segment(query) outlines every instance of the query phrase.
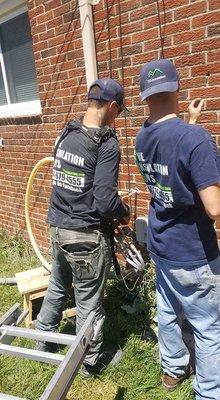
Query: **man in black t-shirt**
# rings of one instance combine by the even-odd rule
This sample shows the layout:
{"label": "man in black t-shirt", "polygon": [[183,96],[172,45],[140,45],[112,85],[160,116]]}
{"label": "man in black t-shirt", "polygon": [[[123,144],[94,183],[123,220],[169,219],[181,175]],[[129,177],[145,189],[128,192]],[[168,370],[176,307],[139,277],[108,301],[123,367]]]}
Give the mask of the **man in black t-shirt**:
{"label": "man in black t-shirt", "polygon": [[156,266],[157,282],[157,301],[159,334],[158,339],[163,373],[163,387],[173,391],[189,372],[189,354],[182,337],[180,317],[183,310],[186,317],[192,326],[195,340],[196,374],[194,385],[196,400],[220,400],[220,256],[214,224],[215,220],[220,219],[220,157],[215,144],[208,132],[201,127],[186,123],[179,117],[178,97],[179,79],[175,66],[170,60],[162,59],[149,62],[141,69],[141,99],[147,101],[150,112],[149,118],[144,123],[137,137],[136,144],[136,155],[137,163],[146,182],[151,196],[149,211],[148,250]]}
{"label": "man in black t-shirt", "polygon": [[[117,190],[120,156],[120,150],[115,131],[110,127],[116,118],[125,107],[123,103],[124,94],[122,86],[115,80],[108,78],[96,80],[91,86],[88,95],[88,108],[82,120],[70,122],[63,132],[56,146],[52,181],[53,185],[48,216],[48,221],[51,227],[51,233],[53,256],[52,270],[48,289],[36,323],[36,328],[47,331],[55,331],[61,319],[62,307],[68,291],[71,287],[73,280],[76,306],[76,334],[77,334],[91,311],[96,311],[96,321],[102,325],[104,321],[104,311],[102,305],[103,293],[107,274],[112,263],[109,229],[113,218],[125,224],[129,222],[130,216],[129,207],[121,200]],[[102,328],[96,340],[92,345],[84,361],[84,376],[96,364],[100,356],[100,351],[102,343]],[[50,343],[39,342],[37,348],[46,351],[52,351]]]}

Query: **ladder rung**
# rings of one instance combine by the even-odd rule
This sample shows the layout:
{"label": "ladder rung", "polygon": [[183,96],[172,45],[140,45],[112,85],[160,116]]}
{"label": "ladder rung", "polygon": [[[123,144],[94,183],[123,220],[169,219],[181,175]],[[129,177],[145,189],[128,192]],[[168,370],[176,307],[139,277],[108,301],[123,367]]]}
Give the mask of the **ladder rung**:
{"label": "ladder rung", "polygon": [[2,393],[0,393],[0,399],[3,400],[27,400],[23,398],[22,398],[9,395]]}
{"label": "ladder rung", "polygon": [[[64,334],[53,332],[49,332],[40,330],[36,330],[25,328],[15,327],[4,325],[3,324],[0,328],[0,332],[5,336],[14,336],[19,337],[36,340],[39,341],[46,341],[55,343],[60,344],[68,345],[72,345],[76,337],[77,336]],[[1,341],[1,336],[0,338],[0,343]]]}
{"label": "ladder rung", "polygon": [[21,311],[19,307],[21,305],[18,303],[16,303],[0,318],[0,326],[4,324],[6,324],[11,325],[11,324],[16,322],[18,317],[20,316],[22,312]]}
{"label": "ladder rung", "polygon": [[0,344],[0,354],[10,355],[37,361],[47,363],[58,365],[63,361],[64,357],[64,356],[47,352],[24,348],[19,347],[10,345]]}

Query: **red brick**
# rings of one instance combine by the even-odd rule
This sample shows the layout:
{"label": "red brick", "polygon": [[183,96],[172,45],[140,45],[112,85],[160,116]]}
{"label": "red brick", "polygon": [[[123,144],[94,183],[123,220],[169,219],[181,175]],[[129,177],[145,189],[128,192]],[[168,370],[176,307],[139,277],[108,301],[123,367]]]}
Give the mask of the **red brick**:
{"label": "red brick", "polygon": [[63,16],[60,16],[56,18],[52,18],[54,17],[52,15],[50,19],[49,17],[47,21],[46,19],[46,25],[47,29],[57,28],[58,27],[62,25],[63,23]]}
{"label": "red brick", "polygon": [[64,15],[70,10],[70,8],[69,4],[65,4],[67,5],[63,5],[60,7],[55,8],[54,6],[53,11],[53,17],[56,18],[57,16]]}
{"label": "red brick", "polygon": [[209,76],[211,72],[212,73],[218,73],[219,71],[219,67],[218,63],[208,64],[210,63],[206,64],[204,62],[204,65],[194,65],[191,67],[192,75],[195,76],[202,75]]}
{"label": "red brick", "polygon": [[219,0],[208,0],[208,6],[210,11],[213,10],[219,9]]}
{"label": "red brick", "polygon": [[152,15],[156,14],[157,10],[156,4],[150,4],[148,3],[147,5],[140,7],[134,10],[130,13],[130,20],[132,21],[136,21],[140,19],[145,19]]}
{"label": "red brick", "polygon": [[193,43],[192,46],[192,52],[199,52],[206,51],[212,49],[219,49],[220,45],[220,36],[219,38],[207,39],[197,43]]}
{"label": "red brick", "polygon": [[44,3],[45,11],[49,11],[54,9],[55,8],[60,6],[61,4],[61,0],[50,0],[45,2]]}
{"label": "red brick", "polygon": [[187,20],[180,21],[169,23],[166,26],[166,35],[175,34],[177,32],[189,31],[190,29],[190,21],[189,19],[185,19]]}
{"label": "red brick", "polygon": [[179,0],[166,0],[166,8],[174,8],[178,7],[179,9],[180,3],[181,5],[185,5],[189,4],[190,1],[188,0],[181,0],[181,3],[180,2]]}
{"label": "red brick", "polygon": [[217,119],[218,117],[216,112],[212,112],[206,113],[208,112],[203,112],[200,117],[199,120],[200,124],[207,123],[217,122]]}
{"label": "red brick", "polygon": [[191,89],[190,92],[190,99],[197,98],[197,97],[200,98],[200,97],[203,98],[211,97],[216,98],[220,97],[220,87],[203,87],[201,88]]}
{"label": "red brick", "polygon": [[178,44],[186,42],[194,42],[199,40],[205,38],[205,29],[203,26],[202,28],[191,30],[188,32],[176,33],[178,34],[173,35],[174,43],[174,44]]}
{"label": "red brick", "polygon": [[55,48],[53,49],[48,49],[41,51],[41,54],[42,58],[46,58],[51,57],[51,56],[56,54],[56,50]]}
{"label": "red brick", "polygon": [[43,41],[55,36],[55,32],[54,29],[49,29],[51,30],[48,30],[45,32],[39,34],[39,37],[41,41]]}
{"label": "red brick", "polygon": [[192,27],[193,29],[198,27],[207,26],[211,24],[218,23],[220,19],[220,11],[216,11],[214,12],[210,12],[203,15],[193,17],[192,20]]}
{"label": "red brick", "polygon": [[184,55],[189,54],[189,44],[183,44],[178,46],[174,46],[168,47],[166,46],[164,50],[165,54],[166,57],[169,58],[177,57],[181,55]]}
{"label": "red brick", "polygon": [[201,87],[206,85],[206,77],[202,76],[204,77],[199,77],[183,79],[180,80],[180,85],[181,89],[188,89],[196,87]]}
{"label": "red brick", "polygon": [[174,20],[182,19],[186,19],[187,18],[195,15],[202,14],[207,10],[207,2],[205,1],[200,1],[198,2],[189,4],[189,5],[183,7],[179,7],[179,9],[175,10],[174,15]]}
{"label": "red brick", "polygon": [[[129,1],[121,2],[120,9],[121,13],[125,13],[123,12],[134,10],[134,9],[139,7],[140,5],[140,1],[138,0],[132,0],[132,5]],[[150,2],[146,3],[149,4],[149,3]]]}
{"label": "red brick", "polygon": [[213,75],[211,74],[208,80],[209,87],[210,86],[220,85],[220,74],[213,74]]}
{"label": "red brick", "polygon": [[218,25],[213,25],[208,27],[208,36],[215,36],[220,35],[220,24],[216,24]]}
{"label": "red brick", "polygon": [[214,50],[213,52],[211,48],[210,50],[212,51],[209,51],[208,56],[208,62],[216,62],[214,63],[220,62],[220,50]]}
{"label": "red brick", "polygon": [[157,27],[145,31],[139,32],[135,34],[132,35],[132,44],[137,43],[144,42],[150,39],[154,39],[158,37],[159,37],[159,31]]}
{"label": "red brick", "polygon": [[31,26],[31,30],[32,36],[37,35],[35,34],[41,33],[46,31],[46,25],[44,22],[43,24],[39,24],[37,25]]}
{"label": "red brick", "polygon": [[206,109],[209,110],[220,110],[220,98],[218,99],[207,99],[206,102]]}
{"label": "red brick", "polygon": [[205,62],[205,58],[204,54],[190,54],[192,55],[187,55],[179,57],[175,59],[175,64],[177,67],[190,66],[194,66],[197,64],[202,64]]}

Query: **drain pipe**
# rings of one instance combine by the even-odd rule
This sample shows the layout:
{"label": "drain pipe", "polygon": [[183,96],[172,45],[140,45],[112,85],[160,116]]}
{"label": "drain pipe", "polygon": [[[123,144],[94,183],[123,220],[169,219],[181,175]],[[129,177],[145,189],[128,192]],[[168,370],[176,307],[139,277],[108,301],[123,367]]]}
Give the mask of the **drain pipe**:
{"label": "drain pipe", "polygon": [[17,283],[17,279],[15,278],[0,278],[0,285],[16,285]]}
{"label": "drain pipe", "polygon": [[85,67],[86,73],[87,89],[89,89],[90,85],[98,78],[97,67],[96,54],[95,47],[94,28],[93,23],[92,6],[97,5],[101,0],[79,0],[80,17],[82,33],[83,49],[84,53]]}

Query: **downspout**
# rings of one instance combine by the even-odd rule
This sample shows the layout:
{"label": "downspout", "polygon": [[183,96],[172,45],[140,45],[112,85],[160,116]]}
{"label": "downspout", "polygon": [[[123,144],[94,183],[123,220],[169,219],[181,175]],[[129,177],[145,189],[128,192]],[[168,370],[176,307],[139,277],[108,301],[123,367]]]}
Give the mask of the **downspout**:
{"label": "downspout", "polygon": [[97,5],[101,0],[79,0],[80,17],[82,33],[83,47],[86,75],[87,88],[89,89],[90,85],[98,78],[97,67],[96,54],[95,45],[94,28],[93,24],[92,5]]}

